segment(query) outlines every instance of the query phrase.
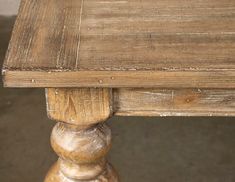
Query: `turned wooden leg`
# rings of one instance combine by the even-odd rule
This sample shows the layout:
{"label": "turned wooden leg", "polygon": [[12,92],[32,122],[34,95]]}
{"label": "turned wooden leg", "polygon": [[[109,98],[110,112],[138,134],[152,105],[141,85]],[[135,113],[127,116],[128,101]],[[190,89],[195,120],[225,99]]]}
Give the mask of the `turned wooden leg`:
{"label": "turned wooden leg", "polygon": [[53,129],[51,137],[51,143],[54,150],[58,155],[59,157],[58,161],[54,165],[48,173],[45,182],[117,182],[119,181],[116,173],[110,164],[107,162],[105,157],[111,146],[111,130],[103,121],[107,120],[112,114],[112,93],[110,89],[82,89],[78,88],[74,89],[57,89],[51,88],[46,90],[48,116],[52,119],[59,121]]}

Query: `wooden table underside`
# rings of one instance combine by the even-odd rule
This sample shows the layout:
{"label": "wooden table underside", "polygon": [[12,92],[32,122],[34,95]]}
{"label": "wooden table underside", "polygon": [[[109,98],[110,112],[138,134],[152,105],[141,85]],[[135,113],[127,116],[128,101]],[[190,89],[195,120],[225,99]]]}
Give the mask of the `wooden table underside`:
{"label": "wooden table underside", "polygon": [[105,157],[111,146],[111,131],[103,122],[113,115],[130,116],[235,116],[235,0],[206,0],[202,1],[190,0],[121,0],[22,0],[18,15],[3,68],[4,83],[5,87],[37,87],[46,88],[47,109],[48,115],[51,119],[58,121],[52,132],[51,141],[52,146],[59,158],[46,177],[45,182],[119,182],[118,176],[112,166],[106,161]]}

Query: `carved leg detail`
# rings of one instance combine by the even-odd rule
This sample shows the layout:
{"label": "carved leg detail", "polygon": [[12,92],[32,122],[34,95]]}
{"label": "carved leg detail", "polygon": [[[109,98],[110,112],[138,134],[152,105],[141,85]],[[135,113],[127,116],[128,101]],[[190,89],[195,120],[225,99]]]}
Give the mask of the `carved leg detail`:
{"label": "carved leg detail", "polygon": [[[92,103],[103,108],[97,108],[99,112],[104,113],[108,113],[106,117],[108,119],[110,111],[103,111],[104,107],[110,109],[112,107],[107,107],[110,103],[109,94],[102,94],[110,90],[107,89],[89,90],[89,93],[93,92],[93,95],[86,97],[77,97],[88,93],[86,91],[79,89],[75,90],[55,89],[48,89],[47,93],[48,103],[48,113],[51,118],[52,115],[54,119],[63,118],[67,117],[71,119],[71,115],[74,111],[80,113],[76,109],[81,109],[81,104],[88,103],[88,105],[83,105],[86,110],[81,112],[86,112],[87,118],[85,118],[87,125],[84,125],[84,121],[81,121],[82,125],[79,124],[80,122],[76,120],[69,120],[57,123],[52,132],[51,139],[52,149],[58,154],[59,158],[55,165],[51,168],[44,182],[114,182],[118,182],[118,177],[115,171],[110,164],[106,161],[105,155],[106,156],[111,147],[111,130],[106,124],[102,123],[94,124],[96,122],[92,118],[97,119],[100,115],[104,116],[103,114],[97,115],[94,112],[94,108],[88,106],[92,106]],[[63,96],[63,99],[67,98],[68,102],[62,101],[63,103],[67,103],[66,108],[62,107],[62,103],[57,100],[53,94]],[[55,111],[59,104],[62,112]],[[63,111],[70,113],[66,116],[63,115]],[[67,111],[72,109],[72,113]],[[76,119],[80,117],[75,116]],[[73,108],[68,108],[72,106]],[[69,95],[65,94],[69,93]]]}

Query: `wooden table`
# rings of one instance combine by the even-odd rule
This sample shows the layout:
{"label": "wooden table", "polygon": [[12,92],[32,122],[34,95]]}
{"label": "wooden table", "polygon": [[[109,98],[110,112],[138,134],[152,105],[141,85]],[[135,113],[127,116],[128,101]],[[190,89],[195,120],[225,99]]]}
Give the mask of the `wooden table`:
{"label": "wooden table", "polygon": [[83,180],[90,182],[119,182],[117,175],[111,165],[106,162],[105,157],[111,146],[111,131],[103,121],[114,115],[131,116],[235,116],[235,0],[143,0],[22,0],[19,13],[3,68],[4,81],[5,87],[41,87],[46,88],[47,109],[49,118],[58,122],[54,128],[51,137],[52,147],[59,156],[59,159],[47,175],[45,182],[77,182]]}

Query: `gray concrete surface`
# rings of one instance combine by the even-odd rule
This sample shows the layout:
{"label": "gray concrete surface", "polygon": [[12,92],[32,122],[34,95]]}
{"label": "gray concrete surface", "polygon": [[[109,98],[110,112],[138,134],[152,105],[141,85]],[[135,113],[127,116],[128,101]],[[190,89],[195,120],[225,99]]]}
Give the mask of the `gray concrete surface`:
{"label": "gray concrete surface", "polygon": [[[113,131],[113,147],[109,157],[115,167],[119,172],[122,182],[235,182],[235,118],[176,118],[174,117],[160,118],[114,117],[109,122]],[[50,166],[57,158],[50,147],[49,140],[50,133],[52,128],[55,123],[46,118],[45,105],[44,90],[40,89],[4,89],[0,86],[0,182],[42,182],[47,170]],[[8,18],[4,17],[0,17],[0,65],[2,62],[9,39],[14,17]]]}

